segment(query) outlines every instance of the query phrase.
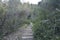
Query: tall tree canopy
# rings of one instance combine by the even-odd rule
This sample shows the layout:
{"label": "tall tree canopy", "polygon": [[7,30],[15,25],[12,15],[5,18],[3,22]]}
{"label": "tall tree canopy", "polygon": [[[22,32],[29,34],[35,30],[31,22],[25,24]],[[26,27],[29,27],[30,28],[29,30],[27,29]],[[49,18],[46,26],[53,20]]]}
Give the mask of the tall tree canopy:
{"label": "tall tree canopy", "polygon": [[46,8],[50,10],[55,10],[55,9],[60,7],[59,3],[60,5],[60,1],[58,0],[42,0],[40,4],[41,7]]}

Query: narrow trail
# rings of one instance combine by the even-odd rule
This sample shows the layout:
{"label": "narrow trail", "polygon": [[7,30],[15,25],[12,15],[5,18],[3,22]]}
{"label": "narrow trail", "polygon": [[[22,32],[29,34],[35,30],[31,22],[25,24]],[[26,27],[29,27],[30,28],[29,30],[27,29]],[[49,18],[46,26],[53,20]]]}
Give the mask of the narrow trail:
{"label": "narrow trail", "polygon": [[12,33],[9,35],[4,37],[3,40],[33,40],[33,37],[32,26],[31,24],[27,25],[24,25],[24,27],[19,28],[16,32]]}
{"label": "narrow trail", "polygon": [[32,29],[32,25],[31,24],[26,28],[24,30],[22,36],[22,40],[33,40],[33,34]]}
{"label": "narrow trail", "polygon": [[4,37],[3,40],[23,40],[21,39],[22,37],[22,33],[24,29],[24,27],[22,27],[18,28],[18,30],[16,32],[12,33],[11,34]]}

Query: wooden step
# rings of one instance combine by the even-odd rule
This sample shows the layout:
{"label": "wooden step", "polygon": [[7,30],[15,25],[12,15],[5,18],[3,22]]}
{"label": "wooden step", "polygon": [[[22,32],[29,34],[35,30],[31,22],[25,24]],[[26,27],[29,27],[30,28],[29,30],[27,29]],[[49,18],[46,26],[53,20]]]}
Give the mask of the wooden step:
{"label": "wooden step", "polygon": [[33,38],[33,36],[23,36],[22,38],[24,39],[29,38]]}

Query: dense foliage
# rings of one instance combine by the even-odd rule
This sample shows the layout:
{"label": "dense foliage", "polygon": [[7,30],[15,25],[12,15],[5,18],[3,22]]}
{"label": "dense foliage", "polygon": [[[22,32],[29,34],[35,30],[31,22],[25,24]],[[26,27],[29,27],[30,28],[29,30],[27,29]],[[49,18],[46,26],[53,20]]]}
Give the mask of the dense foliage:
{"label": "dense foliage", "polygon": [[[44,0],[46,1],[42,0],[44,1],[40,2],[40,9],[37,10],[39,14],[39,16],[35,16],[38,18],[34,21],[33,20],[34,27],[33,28],[34,36],[34,40],[60,40],[60,9],[59,11],[60,5],[57,4],[58,3],[57,0],[50,0],[48,1]],[[56,4],[57,5],[59,6],[57,8]],[[52,3],[51,4],[51,2],[52,2]],[[47,4],[46,5],[46,3],[47,3]]]}
{"label": "dense foliage", "polygon": [[0,39],[4,38],[3,37],[8,35],[9,34],[10,34],[16,30],[20,27],[22,27],[22,25],[27,24],[29,24],[32,20],[33,26],[32,30],[33,29],[34,40],[60,40],[60,0],[42,0],[42,1],[38,3],[38,5],[33,4],[35,5],[27,3],[22,4],[20,1],[21,0],[10,0],[7,2],[3,2],[0,0]]}
{"label": "dense foliage", "polygon": [[4,4],[1,0],[0,5],[0,40],[2,40],[3,37],[8,35],[15,31],[20,27],[21,27],[25,24],[29,24],[30,22],[30,20],[29,20],[31,16],[30,12],[31,14],[32,12],[31,13],[32,9],[32,5],[28,4],[30,3],[26,3],[24,4],[20,3],[20,0],[9,0],[8,2],[4,2]]}

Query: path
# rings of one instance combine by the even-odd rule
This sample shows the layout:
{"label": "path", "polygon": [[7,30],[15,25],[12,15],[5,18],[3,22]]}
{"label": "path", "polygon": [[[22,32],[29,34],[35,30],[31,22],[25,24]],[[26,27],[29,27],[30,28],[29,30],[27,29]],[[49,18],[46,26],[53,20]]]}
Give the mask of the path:
{"label": "path", "polygon": [[32,25],[31,24],[26,28],[25,28],[24,32],[23,30],[22,40],[33,40],[33,34],[32,29]]}
{"label": "path", "polygon": [[17,31],[9,35],[4,37],[3,40],[33,40],[33,34],[32,29],[32,25],[31,24],[29,25],[24,25],[24,27],[19,28]]}
{"label": "path", "polygon": [[22,34],[24,27],[22,27],[18,28],[18,30],[16,32],[12,33],[9,35],[4,37],[3,40],[21,40]]}

